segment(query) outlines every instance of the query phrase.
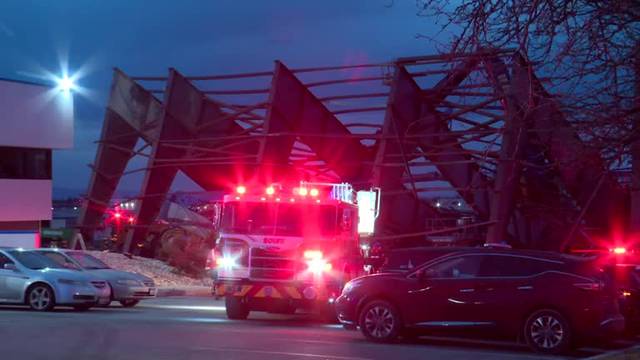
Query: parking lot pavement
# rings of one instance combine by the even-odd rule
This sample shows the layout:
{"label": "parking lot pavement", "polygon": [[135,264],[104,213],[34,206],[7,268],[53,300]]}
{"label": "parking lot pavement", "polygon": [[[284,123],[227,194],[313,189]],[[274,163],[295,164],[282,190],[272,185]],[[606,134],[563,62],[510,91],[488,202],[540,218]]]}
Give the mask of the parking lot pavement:
{"label": "parking lot pavement", "polygon": [[[24,308],[8,307],[0,308],[0,359],[96,359],[100,360],[125,359],[240,359],[319,359],[342,360],[379,359],[555,359],[531,353],[524,347],[509,343],[436,338],[422,338],[416,341],[393,344],[375,344],[365,341],[358,332],[345,331],[338,325],[329,325],[318,322],[305,315],[286,316],[257,313],[245,321],[226,320],[223,303],[208,297],[169,297],[147,300],[131,310],[118,307],[92,309],[84,314],[64,309],[48,313],[34,313]],[[604,349],[581,349],[571,357],[582,358],[603,353]],[[631,340],[617,344],[609,350],[635,345]]]}

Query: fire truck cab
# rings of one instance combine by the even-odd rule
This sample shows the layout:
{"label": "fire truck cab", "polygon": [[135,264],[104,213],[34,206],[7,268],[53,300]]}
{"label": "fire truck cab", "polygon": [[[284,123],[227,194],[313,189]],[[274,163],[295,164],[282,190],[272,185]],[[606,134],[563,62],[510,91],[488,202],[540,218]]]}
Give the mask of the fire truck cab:
{"label": "fire truck cab", "polygon": [[[333,315],[333,301],[340,295],[343,285],[351,279],[362,274],[364,262],[359,243],[359,217],[358,198],[374,199],[373,217],[377,216],[377,203],[380,191],[363,192],[373,196],[359,196],[349,184],[302,183],[298,186],[289,188],[275,185],[253,189],[239,185],[235,192],[224,197],[218,223],[219,235],[214,249],[211,269],[214,280],[214,295],[219,298],[224,297],[227,316],[232,319],[246,319],[250,311],[264,311],[276,313],[294,313],[298,308]],[[368,219],[368,224],[372,226],[375,220]],[[367,210],[372,210],[370,201]]]}

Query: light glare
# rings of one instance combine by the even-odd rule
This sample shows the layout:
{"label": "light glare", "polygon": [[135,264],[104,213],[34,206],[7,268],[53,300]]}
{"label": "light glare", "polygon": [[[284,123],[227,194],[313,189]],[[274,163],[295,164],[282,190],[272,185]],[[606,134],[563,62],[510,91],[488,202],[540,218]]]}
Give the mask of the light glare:
{"label": "light glare", "polygon": [[69,92],[73,90],[75,86],[73,79],[67,76],[61,77],[63,78],[58,79],[58,86],[61,90],[65,92]]}
{"label": "light glare", "polygon": [[614,254],[618,254],[618,255],[627,253],[626,252],[626,248],[622,247],[616,247],[611,250]]}

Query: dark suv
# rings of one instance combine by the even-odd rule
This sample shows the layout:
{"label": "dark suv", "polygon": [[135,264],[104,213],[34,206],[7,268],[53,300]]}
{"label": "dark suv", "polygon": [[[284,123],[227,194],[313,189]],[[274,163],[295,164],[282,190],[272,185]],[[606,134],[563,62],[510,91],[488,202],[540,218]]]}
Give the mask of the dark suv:
{"label": "dark suv", "polygon": [[347,328],[359,327],[367,339],[381,342],[393,340],[399,336],[411,336],[422,333],[478,330],[487,335],[505,335],[524,340],[535,352],[556,353],[567,350],[574,340],[597,337],[619,333],[624,329],[624,320],[619,311],[614,288],[606,285],[603,275],[591,261],[571,256],[545,252],[482,248],[415,248],[391,252],[380,273],[355,279],[348,283],[335,303],[339,319]]}

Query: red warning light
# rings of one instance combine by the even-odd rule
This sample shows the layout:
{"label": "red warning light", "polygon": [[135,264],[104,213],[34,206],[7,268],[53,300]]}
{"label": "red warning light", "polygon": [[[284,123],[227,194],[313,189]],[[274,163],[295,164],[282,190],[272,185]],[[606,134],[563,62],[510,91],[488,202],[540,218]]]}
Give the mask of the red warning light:
{"label": "red warning light", "polygon": [[267,187],[265,191],[267,195],[273,195],[275,192],[275,188],[271,186],[269,187]]}
{"label": "red warning light", "polygon": [[319,194],[319,190],[314,188],[310,190],[309,194],[313,197],[317,197]]}
{"label": "red warning light", "polygon": [[308,190],[305,188],[299,188],[298,190],[298,194],[301,196],[306,196],[308,194]]}
{"label": "red warning light", "polygon": [[133,223],[134,221],[134,217],[132,216],[131,215],[128,219],[129,223]]}
{"label": "red warning light", "polygon": [[246,192],[246,187],[241,185],[236,188],[236,192],[239,194],[245,194]]}
{"label": "red warning light", "polygon": [[118,219],[121,218],[122,214],[118,212],[116,212],[115,214],[114,212],[114,217]]}
{"label": "red warning light", "polygon": [[627,249],[623,247],[616,247],[611,249],[610,250],[610,251],[617,255],[621,255],[626,253],[627,251]]}

